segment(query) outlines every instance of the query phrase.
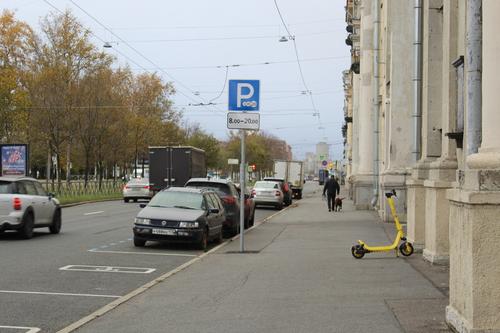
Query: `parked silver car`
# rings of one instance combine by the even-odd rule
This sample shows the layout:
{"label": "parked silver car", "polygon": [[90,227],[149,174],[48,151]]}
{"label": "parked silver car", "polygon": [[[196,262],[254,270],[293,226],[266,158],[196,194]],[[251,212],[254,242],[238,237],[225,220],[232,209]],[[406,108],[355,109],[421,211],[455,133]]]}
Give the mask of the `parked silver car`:
{"label": "parked silver car", "polygon": [[123,188],[123,196],[124,202],[129,202],[130,199],[136,202],[140,199],[151,199],[153,195],[150,186],[149,182],[149,178],[132,178]]}
{"label": "parked silver car", "polygon": [[32,238],[34,228],[48,227],[51,233],[58,234],[61,228],[61,210],[59,202],[52,194],[48,194],[37,180],[29,177],[0,177],[0,232],[7,230],[17,230],[23,238],[27,239]]}
{"label": "parked silver car", "polygon": [[275,207],[278,209],[282,209],[284,204],[284,195],[279,182],[271,181],[257,181],[254,186],[252,190],[251,195],[255,203],[255,206],[262,205],[270,205]]}

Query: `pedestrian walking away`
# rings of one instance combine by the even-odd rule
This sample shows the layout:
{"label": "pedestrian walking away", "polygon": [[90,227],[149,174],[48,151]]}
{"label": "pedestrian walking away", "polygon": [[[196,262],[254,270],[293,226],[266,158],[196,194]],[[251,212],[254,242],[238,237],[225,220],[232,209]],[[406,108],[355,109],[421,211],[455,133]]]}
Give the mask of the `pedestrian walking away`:
{"label": "pedestrian walking away", "polygon": [[338,195],[340,191],[340,186],[336,179],[334,175],[332,175],[330,179],[325,183],[323,190],[323,195],[324,197],[326,193],[328,208],[329,212],[330,211],[335,207],[335,199],[336,195]]}

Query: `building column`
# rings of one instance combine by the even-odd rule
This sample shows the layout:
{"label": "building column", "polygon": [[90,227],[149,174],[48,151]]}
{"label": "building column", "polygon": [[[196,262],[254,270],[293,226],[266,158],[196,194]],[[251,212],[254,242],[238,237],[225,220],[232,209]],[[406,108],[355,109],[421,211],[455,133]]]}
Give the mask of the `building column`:
{"label": "building column", "polygon": [[427,206],[425,181],[429,179],[430,164],[441,156],[441,130],[442,66],[442,0],[423,0],[423,10],[422,62],[422,100],[421,156],[412,172],[412,177],[407,181],[408,189],[408,220],[408,240],[414,244],[416,249],[421,249],[425,242],[426,204]]}
{"label": "building column", "polygon": [[373,89],[372,85],[373,73],[373,48],[372,44],[373,34],[372,9],[372,0],[362,0],[361,28],[360,41],[360,49],[361,54],[360,61],[360,86],[358,118],[358,136],[359,140],[358,149],[358,167],[357,172],[353,177],[353,188],[354,204],[357,209],[369,209],[373,193],[373,131],[372,102]]}
{"label": "building column", "polygon": [[458,41],[458,2],[448,0],[442,8],[442,48],[441,74],[442,79],[441,86],[441,157],[429,165],[429,178],[424,183],[426,194],[425,229],[425,247],[423,253],[424,259],[435,264],[449,264],[449,202],[446,197],[446,191],[453,187],[458,165],[456,157],[456,144],[454,139],[450,138],[447,134],[456,130],[457,97],[456,72],[453,63],[458,57],[457,45]]}
{"label": "building column", "polygon": [[413,84],[412,79],[412,69],[407,60],[412,58],[412,45],[406,41],[413,39],[413,6],[408,6],[406,2],[397,1],[385,2],[382,16],[384,25],[381,29],[383,41],[383,56],[381,60],[383,65],[382,77],[386,79],[380,83],[383,94],[382,113],[383,121],[381,140],[383,154],[380,181],[381,193],[379,193],[382,220],[388,222],[393,220],[390,208],[384,202],[384,193],[396,188],[398,199],[396,203],[396,210],[400,221],[405,222],[407,218],[406,199],[407,201],[406,180],[409,176],[409,166],[412,162],[412,152],[411,147],[412,143],[408,135],[412,129],[411,105],[413,100],[412,95]]}
{"label": "building column", "polygon": [[[482,0],[482,58],[482,123],[482,140],[479,152],[468,156],[466,162],[468,168],[460,179],[461,188],[448,191],[448,197],[451,203],[450,226],[450,303],[446,310],[446,321],[458,332],[500,332],[500,258],[495,250],[500,238],[500,132],[497,127],[500,122],[500,66],[498,66],[498,55],[500,51],[500,24],[497,17],[500,12],[500,0]],[[467,110],[467,112],[477,112],[481,110]]]}

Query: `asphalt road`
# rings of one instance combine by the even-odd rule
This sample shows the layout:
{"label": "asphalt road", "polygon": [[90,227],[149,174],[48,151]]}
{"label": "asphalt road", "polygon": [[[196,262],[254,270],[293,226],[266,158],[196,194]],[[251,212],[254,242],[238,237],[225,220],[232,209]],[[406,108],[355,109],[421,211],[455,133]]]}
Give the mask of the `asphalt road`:
{"label": "asphalt road", "polygon": [[[51,235],[46,228],[36,230],[34,238],[30,240],[22,240],[14,233],[5,233],[0,236],[0,333],[16,333],[55,332],[120,297],[201,254],[201,252],[188,245],[168,245],[157,243],[150,243],[144,248],[135,248],[132,242],[132,221],[140,209],[138,204],[114,201],[91,204],[87,204],[63,209],[63,225],[61,235]],[[277,211],[273,209],[259,208],[256,212],[256,223]]]}

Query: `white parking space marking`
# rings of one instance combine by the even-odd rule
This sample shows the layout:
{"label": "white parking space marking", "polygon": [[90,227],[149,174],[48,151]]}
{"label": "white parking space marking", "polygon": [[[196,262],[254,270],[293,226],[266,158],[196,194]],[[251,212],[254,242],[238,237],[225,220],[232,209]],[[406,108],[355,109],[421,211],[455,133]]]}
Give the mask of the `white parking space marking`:
{"label": "white parking space marking", "polygon": [[196,257],[197,255],[188,254],[176,253],[162,253],[146,252],[142,252],[122,251],[110,251],[106,250],[90,249],[92,250],[88,250],[88,252],[99,253],[121,254],[145,255],[162,256],[171,256],[192,257]]}
{"label": "white parking space marking", "polygon": [[104,213],[104,211],[96,211],[94,212],[84,213],[83,215],[87,216],[89,215],[93,215],[97,214]]}
{"label": "white parking space marking", "polygon": [[89,294],[64,293],[51,292],[47,292],[25,291],[3,290],[0,290],[0,293],[11,294],[23,294],[40,295],[59,296],[63,296],[84,297],[92,297],[111,298],[119,298],[122,296],[111,295]]}
{"label": "white parking space marking", "polygon": [[138,274],[149,274],[157,270],[153,268],[128,267],[123,267],[103,266],[81,265],[69,265],[59,268],[59,270],[68,271],[81,271],[92,272],[113,273],[117,273]]}
{"label": "white parking space marking", "polygon": [[0,330],[1,328],[12,329],[21,330],[25,330],[26,331],[22,333],[36,333],[41,331],[41,329],[40,328],[30,327],[11,326],[10,326],[0,326]]}

